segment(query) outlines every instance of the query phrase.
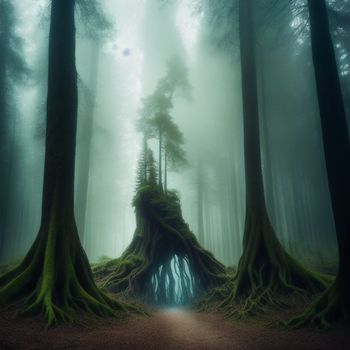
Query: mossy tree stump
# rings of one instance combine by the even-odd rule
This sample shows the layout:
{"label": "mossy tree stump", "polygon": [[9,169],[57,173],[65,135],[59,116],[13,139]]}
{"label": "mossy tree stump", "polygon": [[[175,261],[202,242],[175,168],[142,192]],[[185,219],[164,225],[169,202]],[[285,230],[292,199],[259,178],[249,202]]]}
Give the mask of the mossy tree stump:
{"label": "mossy tree stump", "polygon": [[[168,304],[174,303],[175,298],[174,291],[175,279],[178,279],[183,297],[182,302],[188,302],[197,298],[210,289],[221,285],[226,281],[225,267],[214,258],[212,254],[201,247],[193,233],[189,229],[188,225],[183,220],[179,201],[177,196],[172,192],[164,193],[157,185],[145,185],[139,189],[134,199],[137,227],[132,242],[121,257],[95,269],[95,275],[102,285],[109,290],[117,292],[124,292],[130,295],[137,296],[147,301]],[[177,267],[177,272],[173,271],[175,263]]]}

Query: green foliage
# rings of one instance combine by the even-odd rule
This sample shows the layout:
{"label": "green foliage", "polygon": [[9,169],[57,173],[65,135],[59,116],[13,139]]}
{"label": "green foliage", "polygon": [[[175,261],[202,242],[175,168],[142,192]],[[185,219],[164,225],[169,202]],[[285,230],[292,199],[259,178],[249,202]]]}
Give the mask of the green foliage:
{"label": "green foliage", "polygon": [[151,185],[156,185],[158,182],[157,170],[156,166],[156,162],[154,158],[153,153],[151,149],[148,149],[147,156],[147,183]]}
{"label": "green foliage", "polygon": [[5,70],[8,72],[7,76],[12,82],[21,81],[27,77],[30,71],[23,57],[22,51],[23,47],[23,41],[16,33],[16,15],[13,1],[7,0],[2,0],[0,3],[0,42],[1,60],[5,66]]}
{"label": "green foliage", "polygon": [[154,158],[153,153],[151,149],[147,148],[147,144],[145,144],[140,156],[138,163],[136,178],[136,192],[142,187],[147,184],[153,185],[157,185],[157,181],[158,179],[157,175],[156,162]]}
{"label": "green foliage", "polygon": [[[173,101],[174,97],[177,92],[184,97],[191,98],[191,88],[188,78],[188,70],[180,58],[174,55],[168,62],[166,75],[160,79],[154,92],[143,100],[143,106],[139,112],[140,118],[137,123],[137,129],[142,132],[146,141],[154,138],[159,140],[159,172],[156,176],[161,184],[162,173],[161,168],[164,156],[165,165],[164,170],[166,179],[168,168],[174,171],[178,171],[187,165],[186,155],[183,148],[184,142],[184,136],[175,123],[170,115],[170,111],[173,106]],[[137,183],[140,183],[140,179],[138,179]]]}
{"label": "green foliage", "polygon": [[183,97],[187,98],[191,98],[191,86],[189,82],[188,75],[188,70],[183,61],[180,57],[175,55],[170,58],[167,63],[167,72],[165,77],[161,79],[158,83],[157,90],[161,91],[172,100],[174,94],[177,93]]}
{"label": "green foliage", "polygon": [[169,118],[165,129],[164,142],[164,148],[165,154],[167,158],[167,162],[170,170],[177,171],[189,164],[188,163],[186,158],[186,154],[183,148],[184,143],[184,138],[183,134],[179,129],[177,125],[173,122],[171,118]]}
{"label": "green foliage", "polygon": [[[165,278],[170,280],[174,277],[168,263],[176,256],[182,261],[187,260],[191,275],[181,273],[183,264],[179,262],[179,272],[183,279],[183,284],[186,295],[184,299],[200,297],[208,288],[218,287],[226,281],[225,267],[215,259],[211,253],[202,248],[182,216],[180,200],[176,191],[163,192],[160,187],[147,184],[139,188],[132,203],[135,207],[137,227],[132,241],[121,257],[94,270],[95,276],[101,285],[111,291],[124,293],[139,297],[148,301],[164,301],[164,294],[172,300],[172,288],[163,283]],[[194,288],[190,294],[186,286],[186,279],[192,279]],[[159,273],[161,267],[166,270],[165,274]],[[155,285],[154,278],[158,281]]]}
{"label": "green foliage", "polygon": [[147,180],[147,154],[148,152],[146,147],[144,147],[141,152],[138,162],[136,177],[136,191],[141,187],[146,184]]}
{"label": "green foliage", "polygon": [[108,36],[112,33],[114,24],[112,22],[108,17],[104,11],[99,0],[75,0],[77,5],[77,11],[78,17],[84,25],[84,35],[92,39],[96,40],[100,40]]}
{"label": "green foliage", "polygon": [[293,318],[285,324],[287,327],[296,329],[302,327],[311,326],[319,330],[323,331],[331,329],[336,323],[345,322],[349,322],[350,316],[350,308],[346,300],[346,296],[342,290],[339,279],[337,279],[320,295],[310,304],[302,314]]}

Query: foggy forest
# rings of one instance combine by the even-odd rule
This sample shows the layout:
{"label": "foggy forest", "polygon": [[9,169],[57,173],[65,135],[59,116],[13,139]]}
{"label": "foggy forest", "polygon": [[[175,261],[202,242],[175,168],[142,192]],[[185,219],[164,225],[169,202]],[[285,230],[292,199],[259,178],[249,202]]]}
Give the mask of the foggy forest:
{"label": "foggy forest", "polygon": [[350,0],[0,0],[0,349],[301,349],[350,349],[350,140]]}

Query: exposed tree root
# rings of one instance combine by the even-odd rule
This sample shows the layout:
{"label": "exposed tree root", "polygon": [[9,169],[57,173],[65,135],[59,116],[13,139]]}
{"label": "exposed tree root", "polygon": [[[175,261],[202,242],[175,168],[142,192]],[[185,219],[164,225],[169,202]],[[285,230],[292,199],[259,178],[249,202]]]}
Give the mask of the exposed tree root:
{"label": "exposed tree root", "polygon": [[287,327],[294,328],[299,328],[307,326],[310,326],[322,331],[332,328],[336,323],[345,322],[349,322],[350,318],[350,310],[348,301],[349,296],[344,295],[339,287],[337,279],[333,284],[322,293],[319,297],[314,300],[304,312],[304,313],[296,317],[295,317],[285,324]]}
{"label": "exposed tree root", "polygon": [[93,280],[88,260],[80,244],[74,223],[68,228],[60,223],[53,217],[48,226],[41,229],[36,240],[27,255],[19,266],[13,270],[0,277],[0,304],[18,301],[24,301],[24,309],[18,312],[22,315],[35,315],[40,314],[44,316],[49,326],[54,326],[60,322],[71,323],[76,321],[74,315],[77,310],[81,310],[101,316],[121,317],[128,310],[128,305],[122,304],[106,295],[97,288]]}
{"label": "exposed tree root", "polygon": [[[261,219],[251,215],[247,217],[244,247],[244,251],[239,263],[237,273],[232,284],[233,288],[229,294],[221,304],[220,308],[224,309],[228,317],[240,318],[260,313],[264,313],[268,307],[281,307],[286,306],[280,297],[284,295],[303,295],[306,293],[318,293],[325,289],[329,284],[331,280],[329,277],[310,271],[305,268],[287,253],[277,239],[267,216],[263,215]],[[240,308],[233,307],[236,303],[241,303]]]}
{"label": "exposed tree root", "polygon": [[[134,201],[136,212],[137,227],[132,242],[120,258],[98,267],[94,269],[95,276],[102,284],[106,288],[113,291],[123,291],[128,294],[141,297],[147,300],[163,299],[165,294],[171,299],[173,295],[174,273],[169,265],[174,256],[178,257],[178,274],[183,292],[197,297],[209,289],[223,284],[227,278],[225,267],[214,258],[212,254],[201,247],[196,238],[190,231],[188,226],[183,220],[180,206],[177,196],[172,193],[164,194],[158,187],[146,185],[139,190]],[[162,286],[166,286],[165,279],[170,286],[166,292]],[[184,267],[184,263],[188,264],[189,272]]]}

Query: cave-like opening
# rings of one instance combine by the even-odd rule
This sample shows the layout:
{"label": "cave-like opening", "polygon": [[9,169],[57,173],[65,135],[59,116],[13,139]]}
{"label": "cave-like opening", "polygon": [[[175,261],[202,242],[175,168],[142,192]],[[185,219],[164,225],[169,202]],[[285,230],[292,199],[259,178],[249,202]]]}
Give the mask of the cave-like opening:
{"label": "cave-like opening", "polygon": [[151,278],[151,282],[150,284],[151,288],[149,301],[153,304],[160,306],[186,306],[191,304],[199,295],[199,282],[192,270],[187,256],[182,256],[174,254],[156,269]]}

